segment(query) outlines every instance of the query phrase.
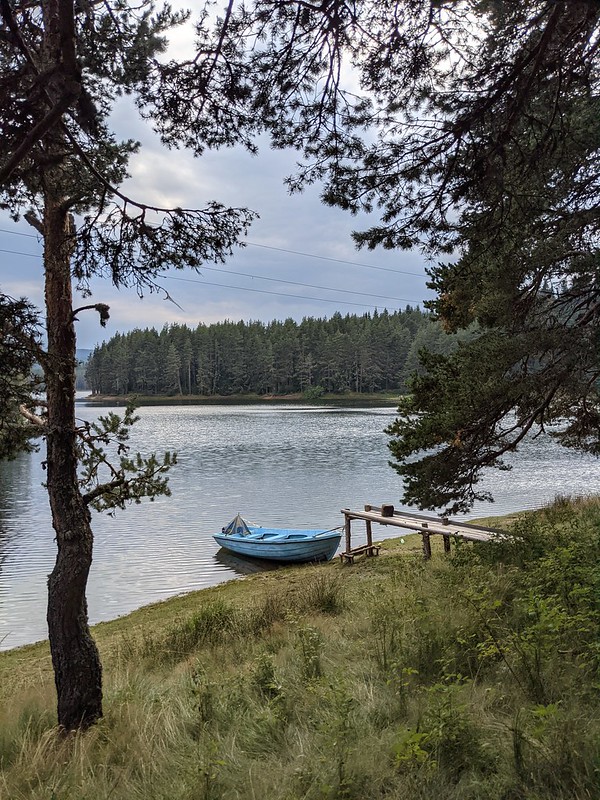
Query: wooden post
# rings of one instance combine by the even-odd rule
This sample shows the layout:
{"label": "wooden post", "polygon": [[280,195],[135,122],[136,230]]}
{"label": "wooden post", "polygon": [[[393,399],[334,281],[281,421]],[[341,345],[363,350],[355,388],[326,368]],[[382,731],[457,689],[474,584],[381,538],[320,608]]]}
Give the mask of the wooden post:
{"label": "wooden post", "polygon": [[370,520],[366,520],[365,523],[366,527],[367,545],[368,547],[372,547],[372,524]]}
{"label": "wooden post", "polygon": [[350,553],[351,549],[351,520],[348,514],[345,514],[345,529],[346,549],[346,553]]}
{"label": "wooden post", "polygon": [[431,549],[430,534],[423,532],[422,535],[422,542],[424,557],[428,561],[431,557]]}
{"label": "wooden post", "polygon": [[448,535],[443,535],[443,539],[444,553],[449,554],[451,550],[450,540],[450,536]]}

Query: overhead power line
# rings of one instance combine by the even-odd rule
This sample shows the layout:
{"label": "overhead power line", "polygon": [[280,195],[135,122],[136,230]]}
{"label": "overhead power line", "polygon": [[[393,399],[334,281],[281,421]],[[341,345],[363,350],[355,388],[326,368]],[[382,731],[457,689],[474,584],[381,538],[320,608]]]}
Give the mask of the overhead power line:
{"label": "overhead power line", "polygon": [[40,235],[26,233],[18,231],[7,229],[0,228],[0,232],[27,237],[28,238],[33,238],[38,239]]}
{"label": "overhead power line", "polygon": [[[385,301],[392,301],[410,303],[420,303],[424,300],[417,300],[385,295],[381,295],[332,287],[323,286],[294,281],[251,274],[219,268],[214,268],[203,266],[201,270],[218,272],[222,274],[228,274],[260,280],[298,286],[320,290],[331,291],[354,295],[381,299]],[[338,301],[292,294],[275,292],[244,287],[229,286],[225,284],[210,283],[206,281],[181,278],[161,274],[161,279],[167,279],[185,281],[207,285],[220,286],[224,288],[231,288],[262,293],[306,299],[321,300],[325,302],[338,302]],[[41,255],[5,249],[0,249],[0,252],[5,253],[40,259]],[[352,305],[365,305],[341,300],[339,302]],[[376,304],[369,307],[378,308]]]}
{"label": "overhead power line", "polygon": [[[228,274],[266,281],[298,286],[320,290],[340,292],[342,293],[375,298],[391,301],[408,302],[421,302],[403,298],[343,289],[336,287],[332,287],[309,284],[307,283],[264,276],[241,272],[220,268],[212,268],[203,265],[199,270],[200,274],[204,271],[212,271],[224,274]],[[162,276],[166,278],[172,276]]]}
{"label": "overhead power line", "polygon": [[[395,274],[406,275],[423,278],[427,278],[426,274],[409,271],[400,270],[396,269],[330,257],[322,256],[317,254],[304,252],[246,241],[247,246],[260,248],[280,252],[337,263],[393,273]],[[0,228],[0,232],[32,238],[39,239],[39,235],[25,233],[18,231],[12,231],[8,229]],[[12,252],[10,251],[0,251],[1,252]]]}
{"label": "overhead power line", "polygon": [[359,262],[345,260],[308,253],[250,242],[245,242],[249,246],[256,247],[297,255],[338,263],[394,273],[398,274],[414,276],[422,278],[427,278],[425,274],[366,264]]}
{"label": "overhead power line", "polygon": [[[202,266],[201,270],[212,271],[260,280],[315,289],[323,291],[331,291],[360,296],[380,299],[389,302],[419,303],[424,301],[343,289],[310,284],[302,282],[245,273],[227,269]],[[368,304],[336,299],[323,298],[230,285],[188,278],[165,275],[160,275],[161,279],[173,280],[223,288],[299,299],[341,304],[361,307],[380,308],[380,305]],[[249,243],[255,246],[340,263],[344,263],[401,274],[416,275],[420,277],[417,273],[412,273],[350,262],[268,246]],[[4,249],[0,249],[0,252],[34,258],[41,258],[40,254],[36,254]],[[4,232],[31,238],[39,238],[35,235],[0,228],[0,232]]]}
{"label": "overhead power line", "polygon": [[20,255],[23,256],[32,257],[37,259],[41,259],[41,254],[37,254],[25,253],[18,251],[9,250],[5,249],[0,249],[0,252],[10,254]]}
{"label": "overhead power line", "polygon": [[[161,279],[168,279],[183,282],[196,283],[202,285],[218,287],[271,295],[287,297],[298,299],[309,300],[317,302],[323,302],[356,306],[364,308],[366,307],[375,309],[382,308],[382,305],[376,305],[340,300],[313,297],[288,293],[277,292],[253,288],[236,286],[186,278],[182,278],[173,276],[161,275]],[[401,309],[394,308],[389,310],[400,311]],[[419,302],[417,301],[408,301],[411,302]]]}

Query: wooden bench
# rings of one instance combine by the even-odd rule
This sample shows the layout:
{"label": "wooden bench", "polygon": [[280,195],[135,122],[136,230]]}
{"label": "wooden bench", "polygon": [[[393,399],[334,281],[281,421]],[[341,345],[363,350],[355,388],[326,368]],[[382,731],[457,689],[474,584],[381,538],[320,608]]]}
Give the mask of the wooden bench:
{"label": "wooden bench", "polygon": [[380,545],[367,544],[353,549],[347,552],[343,552],[339,554],[341,563],[353,563],[356,556],[364,554],[369,557],[375,556],[379,555]]}

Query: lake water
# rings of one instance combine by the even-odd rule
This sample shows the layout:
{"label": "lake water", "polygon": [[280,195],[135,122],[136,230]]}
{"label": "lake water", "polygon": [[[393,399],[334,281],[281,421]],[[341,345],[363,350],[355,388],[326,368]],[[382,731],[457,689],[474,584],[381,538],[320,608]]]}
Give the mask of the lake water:
{"label": "lake water", "polygon": [[[171,473],[172,496],[133,506],[113,517],[94,513],[95,549],[88,594],[91,623],[111,619],[144,605],[173,595],[212,585],[245,574],[239,563],[221,554],[211,536],[239,512],[248,520],[274,527],[332,528],[342,524],[341,508],[361,509],[364,504],[394,503],[400,509],[401,486],[399,476],[388,465],[387,438],[383,431],[394,418],[394,408],[350,408],[306,407],[273,404],[238,406],[161,406],[140,408],[133,444],[142,452],[172,450],[178,452],[178,464]],[[33,454],[0,465],[0,650],[45,638],[46,577],[54,565],[55,549],[47,499],[43,486],[42,454]],[[600,470],[595,459],[570,452],[545,439],[527,442],[514,460],[515,468],[509,472],[493,472],[487,481],[497,503],[477,506],[470,516],[501,514],[542,505],[558,494],[600,493]],[[78,403],[78,417],[92,419],[108,410]],[[390,530],[374,526],[375,537],[388,538]]]}

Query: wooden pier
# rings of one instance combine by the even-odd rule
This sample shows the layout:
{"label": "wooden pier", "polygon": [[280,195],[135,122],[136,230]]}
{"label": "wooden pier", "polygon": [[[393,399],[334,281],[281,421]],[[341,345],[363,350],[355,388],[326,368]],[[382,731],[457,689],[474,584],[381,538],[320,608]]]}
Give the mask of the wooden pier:
{"label": "wooden pier", "polygon": [[[449,553],[451,538],[469,541],[487,541],[503,534],[501,530],[464,523],[460,523],[450,519],[395,511],[393,505],[374,506],[365,504],[364,511],[341,510],[345,520],[345,551],[340,554],[341,563],[353,563],[355,556],[363,554],[370,556],[378,555],[381,546],[372,543],[372,522],[404,529],[421,535],[424,558],[428,560],[431,556],[431,536],[438,535],[443,537],[444,552]],[[352,520],[365,520],[367,544],[352,549],[351,537],[352,533],[351,526]]]}

